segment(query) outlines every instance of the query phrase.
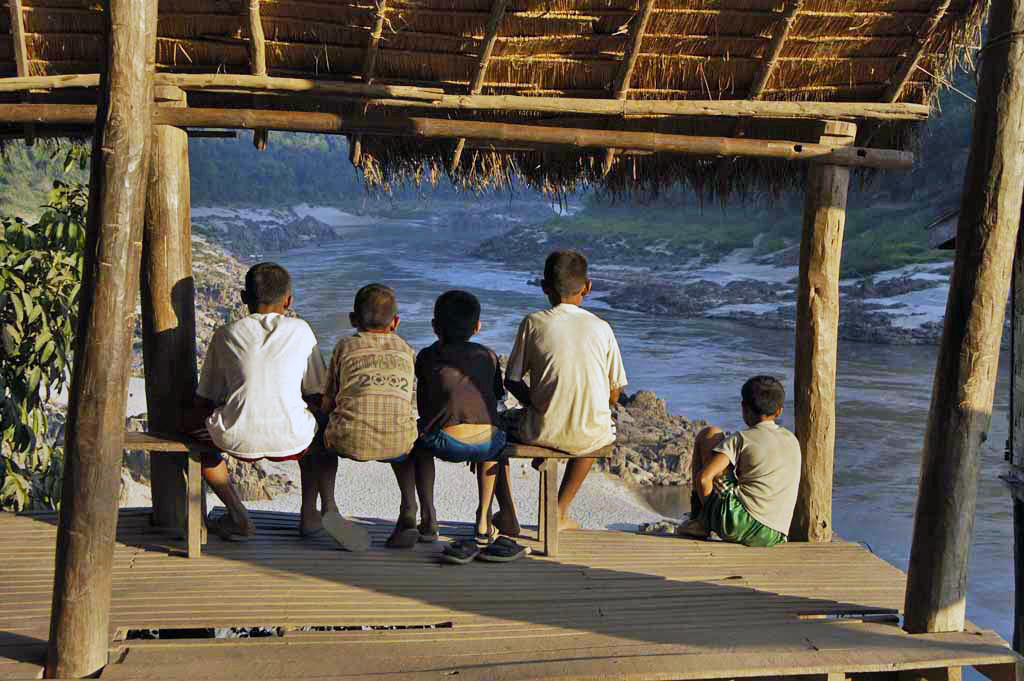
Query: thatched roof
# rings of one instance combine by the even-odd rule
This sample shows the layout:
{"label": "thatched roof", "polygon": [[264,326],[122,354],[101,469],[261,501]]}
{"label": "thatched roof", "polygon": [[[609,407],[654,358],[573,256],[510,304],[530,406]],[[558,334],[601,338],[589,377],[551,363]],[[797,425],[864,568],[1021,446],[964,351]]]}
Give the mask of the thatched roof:
{"label": "thatched roof", "polygon": [[[638,100],[745,100],[928,104],[940,86],[939,79],[977,45],[984,8],[983,0],[655,0],[225,0],[159,0],[157,71],[193,74],[265,74],[329,81],[438,88],[445,93]],[[799,180],[799,174],[775,161],[705,159],[671,154],[626,152],[611,163],[605,151],[466,142],[460,155],[455,140],[360,136],[358,159],[373,180],[428,168],[482,186],[517,172],[539,186],[562,189],[582,180],[619,188],[641,184],[654,187],[684,176],[713,190],[738,189],[764,180],[771,189]],[[726,116],[670,116],[572,115],[500,109],[486,111],[375,104],[376,99],[277,93],[259,98],[203,90],[189,93],[189,105],[411,115],[715,136],[815,141],[816,130],[804,120],[749,120]],[[102,65],[104,24],[99,2],[87,0],[10,0],[12,13],[0,16],[0,31],[11,36],[0,45],[0,78],[98,73]],[[914,121],[861,121],[857,143],[904,149],[915,125]],[[32,96],[34,101],[90,102],[88,90],[57,90]],[[255,5],[264,39],[261,52],[250,38],[250,5]]]}

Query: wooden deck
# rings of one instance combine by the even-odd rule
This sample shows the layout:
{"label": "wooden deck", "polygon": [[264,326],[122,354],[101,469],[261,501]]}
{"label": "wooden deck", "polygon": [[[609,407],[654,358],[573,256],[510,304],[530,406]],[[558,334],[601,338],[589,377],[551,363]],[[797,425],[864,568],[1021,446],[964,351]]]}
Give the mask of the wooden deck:
{"label": "wooden deck", "polygon": [[[792,544],[766,550],[607,531],[566,531],[559,559],[531,557],[509,564],[440,565],[435,559],[441,544],[421,545],[411,552],[377,548],[361,556],[333,550],[326,540],[301,540],[295,535],[296,515],[256,512],[259,533],[247,544],[229,544],[212,537],[199,560],[182,558],[182,544],[148,532],[145,512],[121,511],[113,584],[111,659],[103,679],[237,679],[350,678],[495,680],[546,679],[645,680],[822,675],[832,680],[854,673],[980,666],[993,678],[1011,680],[1015,655],[990,632],[909,636],[886,614],[903,605],[904,575],[860,546],[841,542],[824,545]],[[18,516],[0,513],[0,679],[37,677],[45,647],[52,588],[55,533],[54,515]],[[280,635],[246,639],[203,638],[211,628],[272,627]],[[182,639],[128,640],[129,630],[196,629]],[[390,528],[378,520],[371,529],[379,544]],[[465,525],[442,527],[448,535],[470,533]]]}

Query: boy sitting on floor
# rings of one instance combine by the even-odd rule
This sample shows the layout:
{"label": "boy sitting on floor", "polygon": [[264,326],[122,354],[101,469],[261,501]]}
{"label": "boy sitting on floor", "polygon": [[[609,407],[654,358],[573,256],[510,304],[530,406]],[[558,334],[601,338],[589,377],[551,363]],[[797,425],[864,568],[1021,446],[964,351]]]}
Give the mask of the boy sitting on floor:
{"label": "boy sitting on floor", "polygon": [[506,387],[526,407],[519,415],[510,419],[509,438],[520,442],[567,452],[570,456],[558,495],[559,530],[578,527],[568,514],[568,509],[595,461],[585,456],[615,442],[611,410],[627,381],[617,341],[609,324],[580,306],[592,288],[586,257],[574,251],[555,251],[546,260],[542,288],[551,305],[550,309],[530,314],[521,323],[506,371]]}
{"label": "boy sitting on floor", "polygon": [[[396,332],[400,322],[394,290],[380,284],[370,284],[357,291],[350,320],[357,333],[340,340],[334,350],[324,391],[322,411],[330,416],[325,431],[325,446],[338,455],[326,457],[319,482],[321,499],[326,506],[325,526],[344,547],[359,549],[365,540],[365,531],[350,523],[340,529],[334,492],[338,456],[358,461],[377,461],[391,464],[401,492],[401,505],[397,524],[386,545],[391,548],[409,548],[421,538],[416,526],[416,474],[414,458],[409,454],[418,435],[414,405],[414,351]],[[327,525],[328,513],[334,521]]]}
{"label": "boy sitting on floor", "polygon": [[490,509],[497,485],[499,503],[506,523],[518,526],[508,483],[508,462],[499,460],[507,439],[498,426],[497,402],[505,395],[498,356],[490,349],[469,339],[480,330],[480,304],[476,297],[465,291],[453,290],[440,295],[434,306],[433,329],[439,340],[418,353],[415,365],[420,432],[416,445],[418,479],[430,483],[421,491],[422,516],[434,522],[426,531],[436,537],[437,527],[433,501],[434,457],[453,463],[472,463],[476,470],[479,498],[476,516],[476,542],[491,543],[499,531],[491,525]]}
{"label": "boy sitting on floor", "polygon": [[[185,416],[184,431],[203,439],[209,439],[222,451],[244,462],[298,460],[303,484],[300,534],[321,526],[316,509],[316,475],[310,457],[303,457],[316,435],[317,423],[305,400],[318,402],[327,370],[313,331],[304,320],[284,316],[293,303],[290,274],[278,264],[266,262],[255,265],[247,272],[242,297],[251,314],[215,330],[202,369],[194,408]],[[208,521],[209,528],[225,539],[245,539],[252,530],[249,516],[228,476],[227,466],[220,454],[203,454],[202,475],[227,508],[227,515],[216,521]]]}
{"label": "boy sitting on floor", "polygon": [[717,427],[707,427],[696,436],[693,460],[693,483],[698,494],[691,518],[677,529],[677,534],[706,539],[712,531],[725,541],[757,547],[767,547],[786,542],[796,502],[801,471],[801,453],[798,440],[791,432],[775,423],[782,412],[785,395],[784,388],[778,380],[769,376],[754,376],[743,385],[741,407],[743,419],[749,429],[727,436]]}

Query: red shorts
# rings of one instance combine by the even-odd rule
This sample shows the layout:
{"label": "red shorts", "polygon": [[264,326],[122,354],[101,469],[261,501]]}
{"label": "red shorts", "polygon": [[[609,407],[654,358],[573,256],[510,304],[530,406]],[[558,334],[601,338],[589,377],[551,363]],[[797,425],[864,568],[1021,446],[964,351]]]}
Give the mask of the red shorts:
{"label": "red shorts", "polygon": [[[281,462],[298,461],[310,450],[307,448],[302,451],[288,456],[267,456],[255,458],[244,458],[235,456],[229,453],[228,454],[241,461],[252,463],[259,461]],[[208,442],[212,444],[212,440],[205,427],[193,431],[187,434],[194,439],[204,443]]]}

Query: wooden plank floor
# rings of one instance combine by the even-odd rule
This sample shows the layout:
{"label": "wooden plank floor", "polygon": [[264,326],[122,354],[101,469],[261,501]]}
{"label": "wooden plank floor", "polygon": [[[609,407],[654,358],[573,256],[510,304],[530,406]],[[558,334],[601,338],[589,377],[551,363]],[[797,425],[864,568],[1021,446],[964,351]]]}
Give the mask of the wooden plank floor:
{"label": "wooden plank floor", "polygon": [[[995,634],[971,630],[963,634],[908,636],[893,622],[857,620],[902,607],[904,575],[860,546],[838,541],[828,545],[791,544],[768,550],[606,531],[565,532],[558,560],[532,556],[510,564],[441,565],[436,559],[442,544],[423,544],[408,552],[376,548],[360,556],[335,550],[328,540],[301,540],[295,535],[296,515],[254,512],[258,533],[249,543],[226,543],[212,537],[198,561],[181,557],[182,543],[148,532],[145,512],[126,510],[121,514],[115,558],[111,631],[112,659],[102,678],[262,679],[386,677],[400,679],[614,679],[631,680],[721,678],[885,671],[1014,663],[1015,657]],[[0,679],[37,677],[47,634],[53,575],[55,517],[0,514]],[[260,638],[124,639],[128,630],[212,629],[267,626],[282,635]],[[390,529],[384,522],[367,522],[379,546]],[[468,525],[442,527],[446,535],[471,533]]]}

